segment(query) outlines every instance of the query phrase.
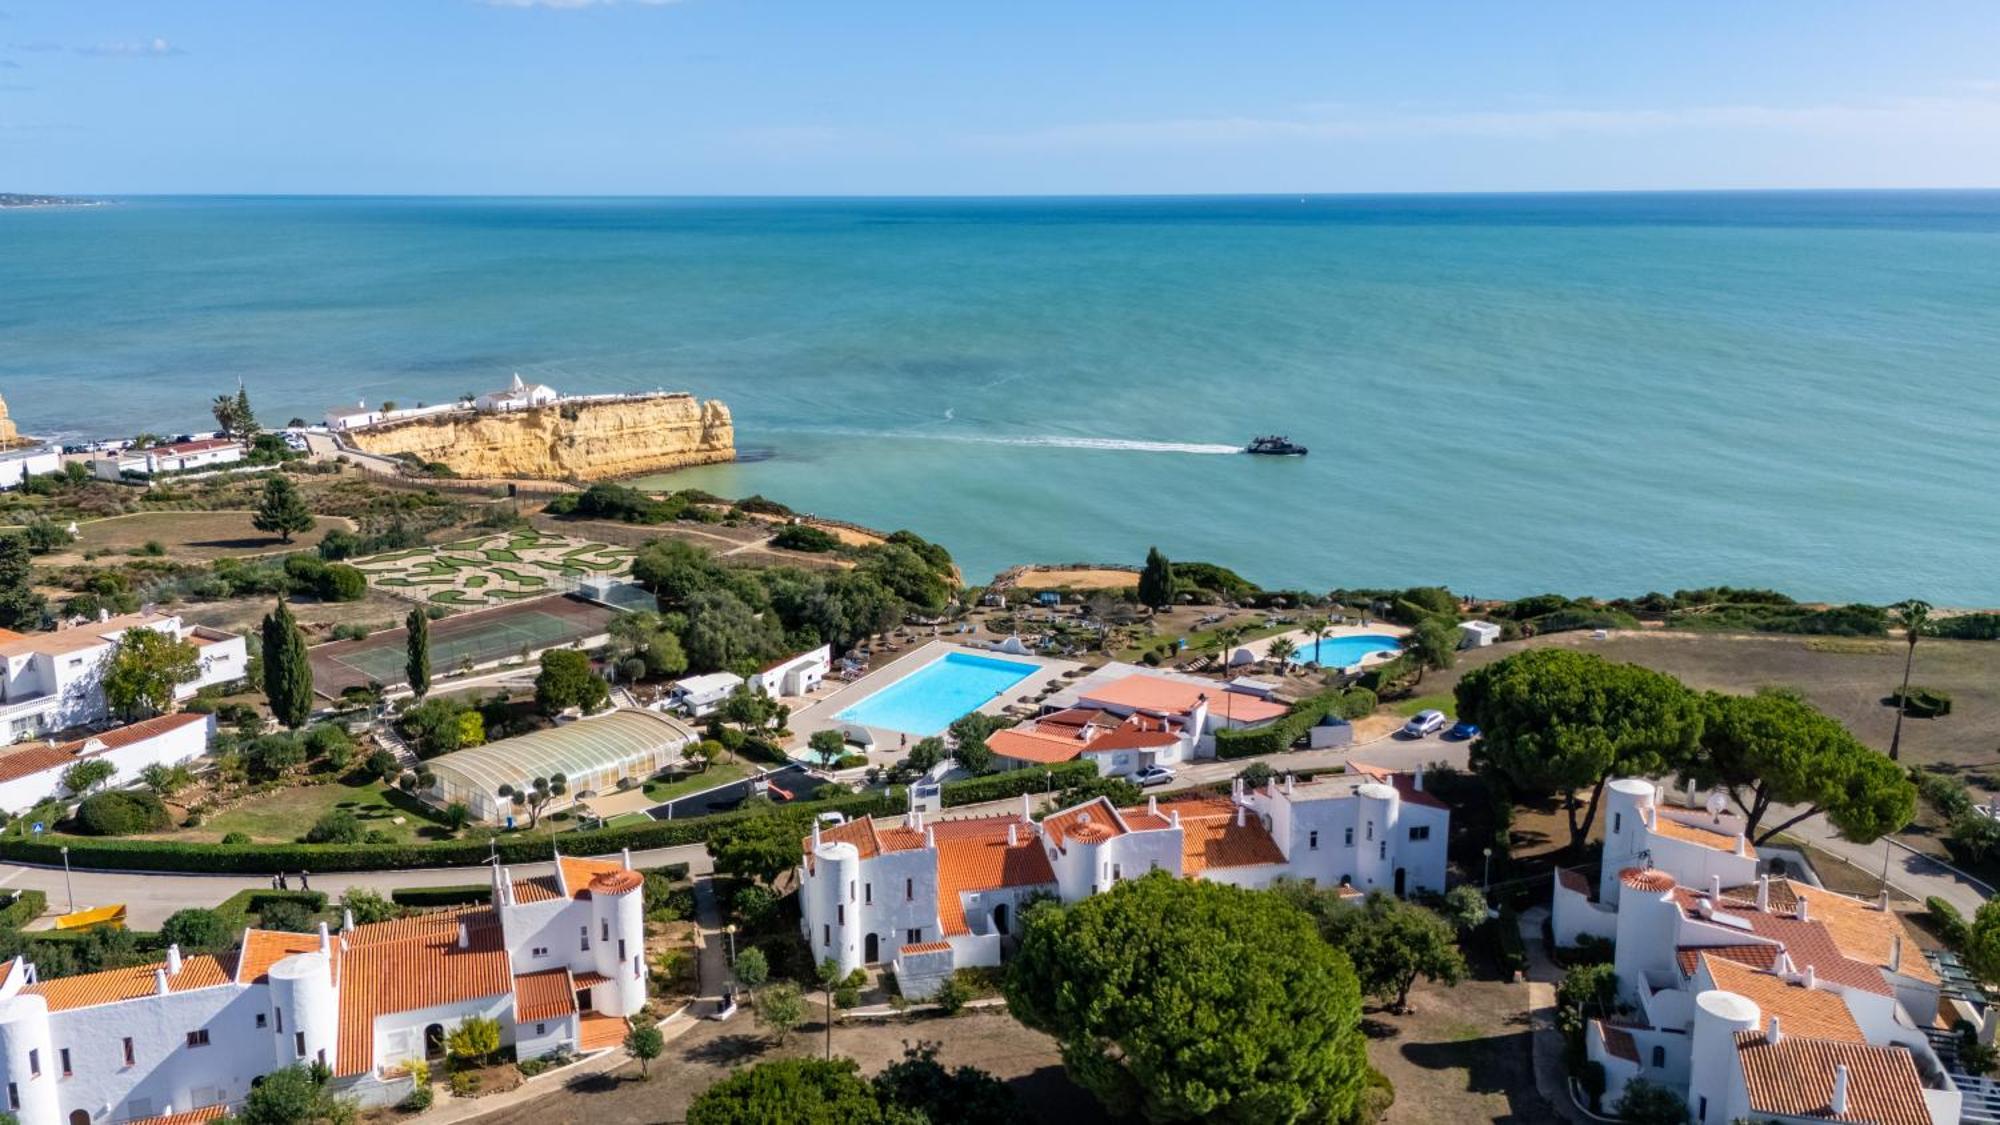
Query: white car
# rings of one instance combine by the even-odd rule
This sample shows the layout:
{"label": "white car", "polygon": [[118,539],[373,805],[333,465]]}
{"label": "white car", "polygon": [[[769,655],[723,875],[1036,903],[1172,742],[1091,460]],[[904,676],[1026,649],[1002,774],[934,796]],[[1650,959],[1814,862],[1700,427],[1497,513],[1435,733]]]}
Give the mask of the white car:
{"label": "white car", "polygon": [[1406,737],[1421,738],[1439,732],[1449,725],[1449,718],[1440,710],[1431,709],[1422,711],[1413,716],[1402,728],[1402,732]]}
{"label": "white car", "polygon": [[1134,779],[1139,786],[1144,787],[1167,784],[1175,778],[1175,772],[1169,768],[1157,765],[1148,767],[1137,774]]}

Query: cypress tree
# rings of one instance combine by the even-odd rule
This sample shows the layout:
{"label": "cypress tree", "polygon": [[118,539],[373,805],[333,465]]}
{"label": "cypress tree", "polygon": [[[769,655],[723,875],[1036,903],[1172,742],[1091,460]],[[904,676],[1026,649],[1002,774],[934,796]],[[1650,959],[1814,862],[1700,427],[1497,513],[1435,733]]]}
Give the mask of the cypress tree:
{"label": "cypress tree", "polygon": [[27,537],[19,534],[0,535],[0,627],[29,632],[40,627],[45,601],[33,588],[33,570]]}
{"label": "cypress tree", "polygon": [[265,616],[262,622],[264,690],[274,717],[287,728],[295,730],[306,724],[312,705],[312,674],[304,638],[282,596],[272,613]]}
{"label": "cypress tree", "polygon": [[282,473],[274,473],[268,479],[263,493],[253,513],[253,526],[262,531],[279,533],[284,542],[289,543],[295,533],[310,530],[317,524],[304,498],[290,479]]}
{"label": "cypress tree", "polygon": [[1157,548],[1149,548],[1145,566],[1138,580],[1138,595],[1141,603],[1156,610],[1171,606],[1174,594],[1174,576],[1171,563]]}
{"label": "cypress tree", "polygon": [[430,670],[428,618],[422,607],[412,608],[406,619],[407,644],[406,673],[410,688],[419,700],[426,696],[430,685]]}

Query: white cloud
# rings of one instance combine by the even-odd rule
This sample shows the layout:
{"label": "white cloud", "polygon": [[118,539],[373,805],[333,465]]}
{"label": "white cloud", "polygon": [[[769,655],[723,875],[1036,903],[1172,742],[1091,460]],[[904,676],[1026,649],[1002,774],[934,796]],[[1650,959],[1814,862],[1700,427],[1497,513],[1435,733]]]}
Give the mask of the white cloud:
{"label": "white cloud", "polygon": [[165,38],[155,37],[146,40],[113,42],[74,48],[78,54],[100,57],[145,58],[165,57],[185,54],[184,50],[174,46]]}

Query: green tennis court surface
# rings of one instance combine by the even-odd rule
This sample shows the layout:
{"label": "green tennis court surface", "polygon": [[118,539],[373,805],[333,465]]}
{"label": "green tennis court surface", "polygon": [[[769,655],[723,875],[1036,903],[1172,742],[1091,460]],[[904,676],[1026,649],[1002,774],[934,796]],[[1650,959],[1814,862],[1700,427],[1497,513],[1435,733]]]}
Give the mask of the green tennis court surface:
{"label": "green tennis court surface", "polygon": [[[431,623],[430,660],[433,676],[454,672],[467,665],[482,665],[603,634],[616,611],[567,597],[541,599],[535,606],[513,607],[442,619]],[[357,641],[338,642],[313,648],[311,655],[315,668],[315,688],[321,695],[334,696],[346,688],[375,681],[391,687],[406,683],[407,633],[398,628]]]}

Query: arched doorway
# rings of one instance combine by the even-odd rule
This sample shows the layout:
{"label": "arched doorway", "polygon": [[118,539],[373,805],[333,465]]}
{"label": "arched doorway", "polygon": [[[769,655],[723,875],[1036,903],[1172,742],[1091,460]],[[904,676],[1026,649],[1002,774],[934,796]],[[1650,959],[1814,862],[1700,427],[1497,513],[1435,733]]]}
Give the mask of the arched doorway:
{"label": "arched doorway", "polygon": [[1005,902],[995,905],[992,915],[992,920],[995,931],[1002,936],[1009,934],[1008,923],[1008,906]]}
{"label": "arched doorway", "polygon": [[1404,897],[1406,886],[1406,869],[1400,867],[1395,870],[1394,877],[1394,894],[1398,897]]}
{"label": "arched doorway", "polygon": [[878,963],[880,959],[880,936],[872,932],[865,935],[864,946],[864,955],[863,959],[865,963]]}
{"label": "arched doorway", "polygon": [[441,1024],[434,1023],[425,1027],[424,1036],[425,1058],[430,1059],[442,1058],[446,1054],[445,1041],[445,1033]]}
{"label": "arched doorway", "polygon": [[70,1125],[90,1125],[91,1118],[89,1112],[83,1109],[78,1109],[73,1111],[69,1116],[69,1121]]}

